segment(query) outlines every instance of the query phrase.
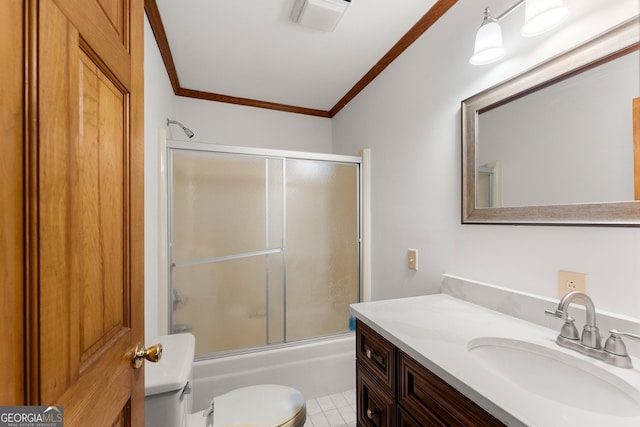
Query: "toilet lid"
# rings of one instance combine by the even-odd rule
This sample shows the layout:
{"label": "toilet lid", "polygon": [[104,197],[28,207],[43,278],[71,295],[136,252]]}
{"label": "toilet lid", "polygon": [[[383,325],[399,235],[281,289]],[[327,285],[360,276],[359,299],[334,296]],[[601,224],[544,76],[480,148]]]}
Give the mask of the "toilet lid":
{"label": "toilet lid", "polygon": [[[256,385],[247,387],[236,389],[225,394],[214,398],[214,427],[248,426],[259,427],[270,427],[281,426],[289,423],[297,416],[306,418],[306,406],[304,397],[299,391],[293,388],[279,385]],[[302,425],[304,418],[302,418],[302,423],[295,423]]]}

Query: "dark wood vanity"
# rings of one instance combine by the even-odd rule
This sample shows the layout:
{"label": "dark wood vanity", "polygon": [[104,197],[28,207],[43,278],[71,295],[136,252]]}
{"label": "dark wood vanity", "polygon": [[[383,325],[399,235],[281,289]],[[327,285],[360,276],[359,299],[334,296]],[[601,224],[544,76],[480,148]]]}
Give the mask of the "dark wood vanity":
{"label": "dark wood vanity", "polygon": [[419,426],[458,426],[462,427],[479,426],[504,426],[502,423],[429,370],[396,347],[361,321],[357,319],[356,334],[356,353],[357,425],[362,427]]}

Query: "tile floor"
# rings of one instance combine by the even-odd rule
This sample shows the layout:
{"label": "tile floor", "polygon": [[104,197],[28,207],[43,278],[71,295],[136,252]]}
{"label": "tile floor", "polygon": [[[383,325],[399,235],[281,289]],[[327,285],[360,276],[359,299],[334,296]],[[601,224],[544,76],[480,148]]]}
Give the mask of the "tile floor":
{"label": "tile floor", "polygon": [[306,405],[307,415],[307,419],[304,427],[356,427],[356,391],[355,389],[344,392],[307,400]]}

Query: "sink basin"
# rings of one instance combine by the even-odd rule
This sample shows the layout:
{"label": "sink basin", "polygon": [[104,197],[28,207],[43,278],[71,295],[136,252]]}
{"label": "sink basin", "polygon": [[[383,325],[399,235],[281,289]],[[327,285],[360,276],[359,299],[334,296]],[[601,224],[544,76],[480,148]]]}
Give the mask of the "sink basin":
{"label": "sink basin", "polygon": [[493,337],[484,337],[471,340],[468,344],[468,350],[473,357],[480,361],[496,375],[505,379],[515,385],[547,399],[587,411],[620,416],[640,416],[640,391],[607,370],[587,361],[547,347],[523,341]]}

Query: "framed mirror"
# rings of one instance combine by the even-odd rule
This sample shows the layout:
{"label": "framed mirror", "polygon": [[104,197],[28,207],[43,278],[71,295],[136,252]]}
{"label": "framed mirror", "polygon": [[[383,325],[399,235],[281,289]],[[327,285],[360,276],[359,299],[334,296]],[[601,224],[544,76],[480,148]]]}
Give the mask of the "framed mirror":
{"label": "framed mirror", "polygon": [[633,19],[582,45],[550,60],[522,74],[462,101],[462,223],[627,226],[640,226],[640,20]]}

